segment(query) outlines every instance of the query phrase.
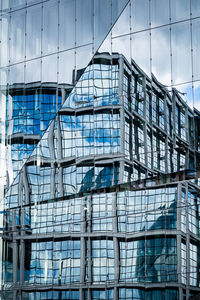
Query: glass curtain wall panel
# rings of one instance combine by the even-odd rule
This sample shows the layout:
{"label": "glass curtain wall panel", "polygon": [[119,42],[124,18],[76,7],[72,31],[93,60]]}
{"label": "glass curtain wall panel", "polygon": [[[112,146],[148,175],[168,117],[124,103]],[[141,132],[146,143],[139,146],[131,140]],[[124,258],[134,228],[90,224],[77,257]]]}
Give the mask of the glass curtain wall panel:
{"label": "glass curtain wall panel", "polygon": [[[16,254],[21,248],[17,243],[15,253],[12,243],[6,242],[4,271],[6,284],[13,284],[14,277],[28,289],[39,288],[49,285],[54,287],[61,286],[60,292],[64,293],[63,288],[70,285],[70,293],[72,288],[78,293],[77,285],[89,284],[89,293],[96,294],[113,293],[111,287],[118,277],[118,282],[115,293],[121,297],[127,293],[127,297],[133,293],[142,299],[146,299],[144,293],[145,283],[154,283],[154,288],[145,292],[170,297],[167,293],[174,295],[174,299],[179,299],[177,290],[179,283],[186,284],[187,273],[190,272],[190,288],[199,286],[198,271],[198,245],[197,240],[199,228],[199,198],[198,193],[199,189],[186,182],[180,183],[146,187],[128,187],[124,184],[104,193],[102,188],[90,194],[82,192],[76,195],[49,201],[41,201],[27,205],[20,205],[5,211],[5,234],[9,233],[14,226],[16,230],[16,240],[20,235],[24,242],[25,257],[20,256],[19,268],[13,273],[13,264],[17,259]],[[180,212],[185,217],[183,198],[189,202],[190,213],[183,223],[194,236],[187,246],[184,239],[186,229],[181,225],[182,219],[178,219]],[[140,283],[141,287],[140,291],[122,290],[121,284],[136,284]],[[97,290],[93,284],[107,285],[107,290]],[[156,286],[163,284],[168,283],[168,289],[157,290]],[[176,231],[180,231],[180,240],[176,235]],[[87,291],[80,291],[86,294],[84,299],[87,299]],[[33,297],[31,290],[27,297]],[[178,270],[179,266],[181,270],[181,278]],[[55,292],[55,299],[60,298]],[[25,235],[21,236],[22,229]],[[186,255],[188,260],[186,265]]]}
{"label": "glass curtain wall panel", "polygon": [[[52,0],[46,1],[32,0],[2,1],[0,3],[1,10],[0,31],[0,126],[1,130],[0,153],[0,191],[2,216],[0,223],[2,234],[0,249],[2,298],[19,299],[187,299],[199,291],[199,193],[198,180],[194,175],[199,165],[199,70],[198,63],[200,7],[197,0]],[[189,171],[191,182],[184,178]]]}

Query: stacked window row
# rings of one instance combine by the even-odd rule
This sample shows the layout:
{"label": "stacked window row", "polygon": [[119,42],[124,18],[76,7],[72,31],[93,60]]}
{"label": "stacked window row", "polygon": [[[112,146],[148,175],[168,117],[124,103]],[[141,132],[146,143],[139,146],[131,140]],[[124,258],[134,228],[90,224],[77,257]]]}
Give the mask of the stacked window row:
{"label": "stacked window row", "polygon": [[136,117],[133,121],[125,114],[125,142],[124,140],[125,154],[127,159],[137,161],[142,164],[144,168],[148,167],[149,170],[165,173],[177,172],[186,168],[189,163],[192,167],[194,163],[194,155],[190,156],[188,163],[186,159],[188,151],[189,150],[187,146],[180,147],[178,143],[176,149],[174,148],[172,140],[168,139],[166,135],[158,129],[147,126],[144,121]]}
{"label": "stacked window row", "polygon": [[[166,300],[179,300],[178,296],[179,294],[177,289],[171,289],[169,288],[164,290],[158,289],[147,290],[145,291],[141,289],[125,288],[118,288],[118,294],[119,300],[125,300],[123,299],[132,300],[157,300],[161,299]],[[72,290],[70,291],[61,291],[39,292],[35,293],[33,292],[27,293],[29,292],[23,292],[23,300],[33,300],[37,299],[41,300],[54,299],[77,300],[79,299],[79,291]],[[90,293],[93,300],[110,300],[114,299],[114,293],[113,289],[102,290],[94,289],[88,290],[84,290],[84,300],[88,300],[88,294]],[[11,298],[6,298],[9,299]]]}
{"label": "stacked window row", "polygon": [[[34,202],[39,199],[40,193],[34,195],[32,205],[28,206],[23,209],[18,209],[11,211],[7,211],[5,219],[7,221],[4,225],[4,231],[11,230],[13,225],[12,220],[16,214],[16,226],[26,226],[29,234],[29,229],[34,234],[38,233],[63,232],[80,232],[83,222],[86,231],[111,232],[115,230],[122,233],[130,233],[148,230],[169,229],[176,229],[177,219],[177,187],[171,187],[169,188],[150,189],[138,191],[130,191],[114,193],[100,194],[93,194],[91,198],[86,197],[67,199],[63,201],[50,202],[41,204]],[[191,222],[189,221],[190,226],[195,226],[197,220],[194,216]],[[116,224],[113,223],[113,218],[116,214]],[[24,213],[24,220],[20,217]],[[47,174],[44,177],[48,181]]]}
{"label": "stacked window row", "polygon": [[[19,198],[18,187],[20,179],[20,176],[17,176],[14,182],[9,190],[5,199],[4,207],[5,209],[18,206],[21,203],[25,204],[34,203],[38,201],[51,200],[61,196],[64,194],[67,195],[75,194],[81,192],[85,192],[92,189],[105,187],[109,187],[113,185],[117,185],[119,182],[119,165],[115,163],[106,165],[100,164],[96,166],[93,161],[87,166],[77,166],[73,165],[68,167],[63,166],[63,167],[52,168],[50,167],[42,167],[31,165],[26,168],[27,181],[29,188],[30,194],[26,194],[25,191],[26,187],[24,185],[21,190],[27,195],[21,199]],[[55,181],[52,181],[52,176],[55,176]]]}
{"label": "stacked window row", "polygon": [[[82,252],[81,243],[79,239],[75,240],[73,239],[60,241],[56,240],[43,242],[35,241],[37,242],[25,241],[25,245],[26,255],[24,259],[24,284],[29,285],[38,284],[43,285],[48,284],[59,285],[76,283],[80,283],[81,279],[80,269],[84,267],[84,283],[91,280],[95,283],[114,283],[119,273],[118,281],[122,283],[135,282],[152,282],[156,283],[161,282],[177,282],[177,253],[176,238],[161,237],[159,238],[134,240],[132,241],[120,240],[116,243],[111,239],[99,239],[85,240],[86,256],[81,258]],[[7,241],[5,256],[4,272],[5,276],[5,283],[10,283],[14,280],[12,271],[13,259],[17,259],[13,251],[12,244]],[[192,277],[194,281],[197,271],[191,264]],[[117,257],[120,258],[120,265],[116,265]],[[18,269],[17,281],[20,281],[20,273]],[[191,285],[198,282],[191,281]],[[118,247],[117,254],[115,247],[117,245]],[[194,259],[192,255],[190,262]]]}
{"label": "stacked window row", "polygon": [[[177,282],[179,274],[181,277],[181,283],[187,284],[187,279],[191,286],[200,287],[198,272],[198,255],[197,244],[189,242],[189,255],[186,259],[186,243],[182,240],[181,247],[181,251],[177,255],[177,243],[175,238],[163,237],[159,238],[153,238],[134,240],[118,240],[117,244],[111,239],[99,239],[85,240],[84,246],[86,250],[86,256],[81,258],[81,253],[85,250],[81,248],[81,243],[79,239],[73,240],[74,239],[58,241],[56,240],[44,242],[25,242],[26,256],[24,260],[24,284],[32,285],[33,284],[50,284],[59,285],[76,283],[80,283],[81,277],[80,271],[82,267],[84,271],[84,283],[91,280],[95,283],[108,283],[112,284],[117,277],[120,283],[149,282],[155,283],[164,282]],[[12,283],[14,278],[13,275],[13,258],[14,260],[13,245],[9,242],[5,242],[4,247],[5,262],[3,265],[5,283]],[[180,255],[181,261],[181,274],[178,273],[177,266],[178,255]],[[20,281],[20,265],[18,265],[17,276],[17,280]],[[186,260],[189,260],[189,270],[186,264]],[[121,260],[117,262],[117,257]]]}
{"label": "stacked window row", "polygon": [[[168,90],[164,89],[163,90],[156,86],[156,83],[150,84],[150,80],[142,74],[132,72],[134,73],[128,77],[124,73],[123,91],[124,101],[124,105],[126,109],[146,119],[149,124],[157,125],[161,130],[166,130],[168,135],[172,138],[172,130],[174,130],[178,137],[185,141],[187,137],[186,134],[193,133],[194,125],[192,122],[188,122],[190,126],[187,133],[186,131],[186,122],[189,117],[189,119],[193,118],[192,112],[178,94],[177,90],[173,90],[173,96],[170,96]],[[175,104],[175,108],[173,107],[172,102]],[[175,117],[173,121],[173,119],[173,113]]]}
{"label": "stacked window row", "polygon": [[[116,153],[120,152],[120,131],[119,133],[120,123],[119,112],[117,111],[112,112],[108,110],[107,112],[106,110],[101,113],[89,113],[75,116],[71,115],[60,115],[60,122],[62,141],[62,149],[63,157],[68,157],[75,156],[80,157],[90,155],[97,155],[111,153]],[[41,142],[41,148],[42,146],[42,140]]]}
{"label": "stacked window row", "polygon": [[[38,199],[42,200],[49,199],[51,194],[49,181],[51,174],[46,172],[41,174],[45,180],[44,184],[38,180],[41,178],[37,176],[32,176],[32,195],[30,201],[37,204],[29,206],[21,210],[17,209],[14,211],[5,211],[4,226],[5,231],[12,229],[12,225],[13,214],[16,214],[16,226],[22,226],[26,225],[34,233],[55,232],[75,232],[80,230],[82,219],[86,224],[87,230],[96,231],[114,231],[112,219],[115,211],[117,217],[116,224],[117,231],[129,233],[147,230],[168,229],[176,229],[177,219],[177,188],[175,187],[156,189],[148,189],[141,191],[130,191],[114,193],[109,193],[106,195],[101,194],[99,195],[95,194],[90,198],[81,198],[67,199],[64,201],[51,202],[38,204]],[[181,230],[186,233],[187,222],[189,230],[192,234],[199,234],[199,199],[194,190],[190,189],[186,200],[186,191],[183,187],[181,195],[180,209],[181,213]],[[97,175],[95,181],[98,187],[105,186],[109,187],[112,183],[117,184],[117,179],[113,178],[112,169],[104,167]],[[94,170],[90,170],[86,179],[82,182],[82,186],[79,192],[84,192],[88,187],[92,188],[91,181],[93,177],[91,175]],[[17,184],[12,187],[12,193],[7,200],[12,200],[13,206],[18,206],[18,191]],[[20,216],[24,210],[26,217],[24,222]],[[81,217],[81,208],[85,211],[84,218]],[[72,176],[71,172],[68,177]]]}

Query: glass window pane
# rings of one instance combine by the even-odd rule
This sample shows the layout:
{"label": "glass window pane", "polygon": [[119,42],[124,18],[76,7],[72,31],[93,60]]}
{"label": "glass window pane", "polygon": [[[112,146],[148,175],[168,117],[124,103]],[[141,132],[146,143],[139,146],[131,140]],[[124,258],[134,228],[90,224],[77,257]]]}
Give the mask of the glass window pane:
{"label": "glass window pane", "polygon": [[56,54],[48,56],[44,57],[43,56],[42,63],[42,82],[57,82],[57,54]]}
{"label": "glass window pane", "polygon": [[93,5],[93,1],[89,0],[83,0],[85,1],[80,0],[76,0],[76,45],[78,46],[90,43],[92,43],[93,37],[93,23],[94,25],[93,18],[93,9],[94,11]]}
{"label": "glass window pane", "polygon": [[26,58],[28,59],[39,56],[41,53],[41,17],[42,9],[41,5],[31,7],[27,8],[27,14],[26,33]]}
{"label": "glass window pane", "polygon": [[25,10],[23,9],[12,13],[11,18],[11,22],[10,41],[10,59],[11,63],[13,63],[22,60],[25,56]]}
{"label": "glass window pane", "polygon": [[0,58],[1,66],[5,66],[8,65],[9,41],[9,15],[4,15],[1,22],[1,36],[0,53]]}
{"label": "glass window pane", "polygon": [[176,22],[182,20],[191,18],[190,17],[190,1],[188,0],[175,0],[171,1],[170,0],[171,10],[171,18],[172,22]]}
{"label": "glass window pane", "polygon": [[42,43],[42,47],[43,55],[49,53],[57,51],[58,43],[58,1],[49,1],[44,3],[43,6],[43,26]]}
{"label": "glass window pane", "polygon": [[23,85],[24,81],[24,63],[20,63],[22,64],[17,64],[10,67],[9,76],[9,84],[11,85],[17,83],[22,83]]}
{"label": "glass window pane", "polygon": [[193,56],[193,72],[194,80],[200,80],[200,61],[199,57],[200,51],[200,20],[198,19],[192,21],[192,38]]}
{"label": "glass window pane", "polygon": [[33,60],[26,62],[25,75],[25,82],[27,83],[40,82],[41,80],[41,59],[36,59],[34,60]]}
{"label": "glass window pane", "polygon": [[191,0],[191,10],[192,18],[200,16],[200,1],[198,0]]}
{"label": "glass window pane", "polygon": [[59,55],[59,72],[58,79],[59,83],[73,84],[73,71],[75,68],[75,50],[67,50],[69,51],[61,52]]}
{"label": "glass window pane", "polygon": [[90,61],[91,57],[92,59],[93,51],[92,44],[86,46],[77,48],[76,51],[75,62],[76,60],[76,69],[77,71],[83,68],[87,67],[87,65]]}
{"label": "glass window pane", "polygon": [[149,28],[149,1],[145,0],[139,0],[141,1],[135,0],[131,0],[131,27],[133,32],[134,32],[142,30]]}
{"label": "glass window pane", "polygon": [[131,63],[131,42],[130,35],[127,35],[123,36],[115,38],[112,39],[112,51],[115,52],[119,53],[124,55],[127,60]]}
{"label": "glass window pane", "polygon": [[10,7],[9,0],[2,0],[2,6],[1,4],[2,10],[5,14],[5,10],[6,12]]}
{"label": "glass window pane", "polygon": [[147,73],[147,75],[151,76],[150,63],[150,35],[149,31],[144,31],[144,32],[132,34],[131,36],[132,38],[132,57],[139,66],[139,67],[143,69],[143,71]]}
{"label": "glass window pane", "polygon": [[10,0],[10,8],[13,10],[21,8],[26,6],[26,0],[16,0],[18,1],[14,0]]}
{"label": "glass window pane", "polygon": [[[121,12],[128,2],[127,0],[118,1],[120,0],[111,1],[113,0],[98,0],[94,1],[94,45],[95,50],[97,49],[102,41],[109,32],[112,25],[115,24],[114,26],[116,25],[115,29],[113,29],[113,36],[124,33],[129,31],[130,33],[130,17],[128,17],[129,11],[129,7],[125,8],[125,12]],[[109,47],[107,43],[107,47],[110,48],[110,45]],[[104,22],[101,21],[104,20]],[[129,22],[126,21],[129,20]],[[120,17],[119,19],[117,18]],[[110,50],[105,50],[108,51]]]}
{"label": "glass window pane", "polygon": [[112,33],[112,37],[117,36],[125,34],[129,34],[131,29],[130,14],[130,5],[127,5],[123,12],[122,13],[119,18],[116,22],[117,23],[113,26]]}
{"label": "glass window pane", "polygon": [[153,29],[151,33],[151,37],[152,63],[152,71],[153,73],[162,84],[169,85],[171,84],[171,68],[170,47],[170,30],[169,26],[168,26],[161,29]]}
{"label": "glass window pane", "polygon": [[169,0],[151,0],[150,4],[151,6],[151,25],[152,27],[159,26],[163,24],[168,24],[169,22]]}
{"label": "glass window pane", "polygon": [[60,2],[59,11],[59,46],[60,50],[64,50],[66,49],[73,48],[75,45],[75,1],[73,0],[63,0]]}
{"label": "glass window pane", "polygon": [[[108,30],[110,26],[111,10],[111,0],[106,0],[108,1],[102,0],[96,0],[98,1],[94,1],[94,41],[97,46],[104,35],[105,36],[106,31]],[[103,25],[101,21],[101,26],[100,24],[100,20],[104,20]],[[103,2],[103,6],[102,4]]]}
{"label": "glass window pane", "polygon": [[192,80],[191,54],[191,39],[190,22],[183,22],[185,23],[181,23],[173,25],[172,26],[171,30],[172,38],[172,76],[173,84],[183,83]]}

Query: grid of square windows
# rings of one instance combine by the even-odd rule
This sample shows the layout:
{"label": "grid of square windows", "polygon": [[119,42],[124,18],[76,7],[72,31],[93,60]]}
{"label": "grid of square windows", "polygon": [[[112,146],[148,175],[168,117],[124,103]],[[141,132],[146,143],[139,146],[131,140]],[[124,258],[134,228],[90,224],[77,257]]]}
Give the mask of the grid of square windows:
{"label": "grid of square windows", "polygon": [[177,259],[176,238],[156,238],[152,239],[129,241],[120,241],[120,282],[160,282],[177,281]]}
{"label": "grid of square windows", "polygon": [[[28,280],[30,284],[63,284],[75,282],[80,282],[80,240],[66,240],[64,241],[55,241],[41,242],[31,243],[31,249],[29,265],[29,273]],[[28,270],[25,270],[26,273]]]}
{"label": "grid of square windows", "polygon": [[176,213],[177,193],[176,188],[164,188],[162,189],[153,189],[138,191],[133,191],[121,192],[117,194],[117,203],[118,225],[118,230],[121,232],[134,232],[147,230],[168,229],[176,229]]}
{"label": "grid of square windows", "polygon": [[103,240],[92,240],[92,278],[93,282],[98,282],[113,281],[114,279],[114,255],[113,240],[105,240],[101,239]]}

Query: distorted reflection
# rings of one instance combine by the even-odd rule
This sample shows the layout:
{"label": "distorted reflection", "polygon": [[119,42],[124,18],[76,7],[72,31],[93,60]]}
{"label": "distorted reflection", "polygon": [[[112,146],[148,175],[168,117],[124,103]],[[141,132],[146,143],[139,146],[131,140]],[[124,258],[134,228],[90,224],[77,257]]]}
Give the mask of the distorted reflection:
{"label": "distorted reflection", "polygon": [[[7,130],[11,137],[11,155],[15,173],[19,170],[26,157],[27,159],[23,169],[16,178],[8,193],[7,204],[12,207],[21,203],[35,202],[36,197],[41,200],[45,200],[117,184],[121,181],[125,182],[151,176],[155,174],[173,172],[193,167],[194,155],[191,150],[197,147],[194,143],[195,134],[193,121],[198,122],[197,112],[191,111],[177,91],[173,89],[173,98],[169,93],[157,80],[153,75],[150,80],[133,60],[131,66],[122,55],[102,53],[96,55],[87,68],[78,70],[76,79],[77,83],[70,93],[71,85],[60,84],[57,88],[51,83],[43,84],[40,88],[36,83],[32,86],[28,83],[22,91],[19,84],[9,90],[8,100],[13,109],[9,116]],[[25,196],[22,200],[17,195],[17,182],[24,187]],[[176,148],[172,142],[173,128],[176,134]],[[136,227],[145,222],[135,220]],[[122,129],[125,123],[125,132],[124,139]],[[188,128],[183,126],[188,118]],[[122,165],[121,160],[125,157],[126,163]],[[148,150],[144,142],[147,137]],[[26,123],[21,115],[25,116]],[[189,159],[185,159],[189,153]]]}
{"label": "distorted reflection", "polygon": [[3,182],[0,192],[0,197],[4,196],[4,183],[7,183],[2,223],[3,237],[0,241],[3,251],[3,285],[8,291],[6,298],[19,299],[159,299],[174,300],[194,292],[199,286],[198,238],[200,227],[200,199],[197,179],[190,182],[183,181],[184,171],[190,170],[192,179],[199,164],[200,136],[200,111],[191,108],[199,96],[199,18],[200,7],[197,0],[94,0],[59,0],[43,1],[35,0],[1,1],[0,39],[1,55],[0,75],[1,95],[1,161]]}

